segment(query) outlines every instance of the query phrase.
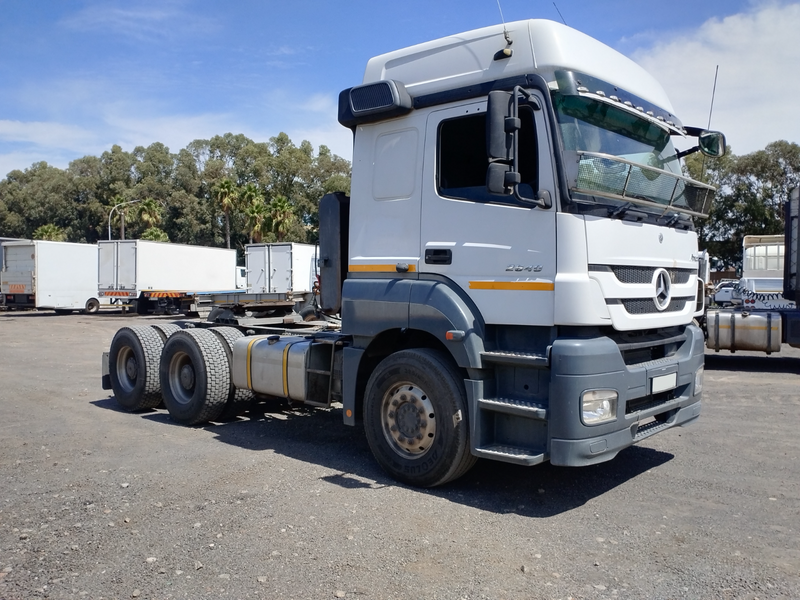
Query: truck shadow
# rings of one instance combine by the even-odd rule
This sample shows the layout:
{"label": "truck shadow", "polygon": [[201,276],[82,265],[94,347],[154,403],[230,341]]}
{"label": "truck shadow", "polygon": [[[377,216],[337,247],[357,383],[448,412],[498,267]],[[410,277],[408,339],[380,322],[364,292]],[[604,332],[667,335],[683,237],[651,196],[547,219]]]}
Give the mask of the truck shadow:
{"label": "truck shadow", "polygon": [[799,358],[787,356],[744,355],[725,353],[727,354],[705,354],[705,372],[716,371],[724,371],[770,373],[800,373],[800,362]]}
{"label": "truck shadow", "polygon": [[[622,451],[613,461],[582,468],[563,468],[545,464],[530,468],[497,462],[481,460],[463,477],[447,485],[432,489],[410,489],[497,514],[513,513],[534,518],[546,518],[573,510],[627,482],[670,461],[673,455],[641,446],[635,446]],[[373,458],[361,426],[347,427],[343,425],[340,410],[297,408],[290,410],[284,405],[266,405],[260,404],[247,417],[204,426],[206,430],[212,432],[220,442],[255,452],[269,450],[294,459],[319,465],[334,472],[319,478],[329,484],[351,489],[402,486],[384,473]],[[140,412],[142,418],[164,425],[182,427],[171,420],[166,410]],[[94,403],[103,408],[118,410],[113,399]]]}

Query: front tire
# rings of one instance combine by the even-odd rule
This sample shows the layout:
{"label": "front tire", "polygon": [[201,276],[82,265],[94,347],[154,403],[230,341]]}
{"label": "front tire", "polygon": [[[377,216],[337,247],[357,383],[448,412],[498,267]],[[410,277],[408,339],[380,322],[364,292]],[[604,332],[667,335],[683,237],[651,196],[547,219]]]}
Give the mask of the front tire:
{"label": "front tire", "polygon": [[447,355],[431,349],[412,349],[394,353],[383,360],[373,372],[367,384],[364,402],[364,423],[367,440],[376,460],[391,477],[408,484],[423,487],[432,487],[446,483],[463,475],[474,465],[476,458],[470,452],[468,413],[463,378]]}
{"label": "front tire", "polygon": [[168,338],[162,353],[159,371],[164,403],[173,420],[184,425],[195,425],[214,420],[220,415],[225,406],[230,388],[230,374],[227,357],[221,342],[211,331],[202,329],[186,329],[174,333]]}

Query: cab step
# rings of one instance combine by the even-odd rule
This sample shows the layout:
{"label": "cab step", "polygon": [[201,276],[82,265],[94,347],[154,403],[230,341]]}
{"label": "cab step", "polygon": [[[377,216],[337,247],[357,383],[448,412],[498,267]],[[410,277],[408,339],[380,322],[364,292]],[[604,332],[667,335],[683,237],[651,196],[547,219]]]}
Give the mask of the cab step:
{"label": "cab step", "polygon": [[504,413],[527,418],[542,420],[547,421],[547,408],[534,402],[512,398],[487,398],[478,400],[478,405],[480,409]]}
{"label": "cab step", "polygon": [[493,444],[486,446],[477,448],[473,451],[476,456],[524,466],[531,466],[545,462],[545,454],[534,454],[528,449],[498,444]]}
{"label": "cab step", "polygon": [[549,368],[549,357],[539,354],[505,351],[485,351],[480,353],[484,362],[506,364],[539,368]]}

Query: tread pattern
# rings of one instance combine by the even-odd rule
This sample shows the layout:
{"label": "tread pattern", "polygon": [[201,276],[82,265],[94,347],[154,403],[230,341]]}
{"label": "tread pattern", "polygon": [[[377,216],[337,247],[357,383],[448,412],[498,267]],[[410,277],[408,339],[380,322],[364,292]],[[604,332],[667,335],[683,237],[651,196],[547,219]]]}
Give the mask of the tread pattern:
{"label": "tread pattern", "polygon": [[[441,485],[459,478],[465,474],[476,464],[478,457],[471,453],[470,443],[468,442],[460,460],[455,462],[448,474],[434,485]],[[463,381],[463,376],[451,360],[438,351],[426,349],[419,349],[418,352],[427,355],[432,359],[441,363],[443,367],[449,371],[456,381]],[[466,396],[463,396],[463,412],[464,426],[469,440],[471,428],[468,416],[469,411]]]}
{"label": "tread pattern", "polygon": [[[248,389],[237,389],[234,385],[231,377],[230,389],[225,408],[220,416],[223,418],[233,418],[242,414],[247,411],[254,398],[254,393]],[[223,345],[227,355],[229,373],[232,372],[233,366],[232,354],[235,341],[245,335],[239,330],[232,327],[214,327],[209,329],[219,338]]]}
{"label": "tread pattern", "polygon": [[153,324],[152,326],[157,332],[160,336],[164,342],[174,333],[182,330],[179,325],[171,324],[162,324]]}
{"label": "tread pattern", "polygon": [[182,335],[191,338],[202,356],[206,375],[206,394],[202,402],[202,409],[189,421],[190,426],[214,420],[219,417],[225,407],[231,383],[227,357],[223,346],[216,335],[207,330],[201,329],[186,329],[173,335]]}
{"label": "tread pattern", "polygon": [[144,356],[144,365],[139,365],[139,377],[144,376],[144,386],[142,395],[135,407],[130,410],[138,410],[157,407],[162,402],[159,374],[159,365],[164,343],[160,337],[151,326],[136,326],[134,327],[123,327],[116,333],[126,330],[130,331],[138,340]]}

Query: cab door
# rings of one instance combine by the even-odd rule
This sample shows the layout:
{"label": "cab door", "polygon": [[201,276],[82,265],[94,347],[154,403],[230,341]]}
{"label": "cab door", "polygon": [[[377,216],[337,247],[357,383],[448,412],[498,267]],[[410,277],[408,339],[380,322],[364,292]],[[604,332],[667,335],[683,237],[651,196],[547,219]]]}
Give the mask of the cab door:
{"label": "cab door", "polygon": [[[427,121],[424,166],[421,234],[420,277],[427,273],[445,276],[472,298],[487,324],[553,325],[553,305],[556,268],[556,193],[550,142],[543,110],[521,106],[522,129],[519,133],[519,161],[522,183],[519,187],[521,195],[532,198],[543,189],[553,198],[553,208],[542,209],[511,196],[490,195],[486,187],[487,154],[486,149],[486,100],[431,112]],[[546,106],[540,95],[540,106]]]}

